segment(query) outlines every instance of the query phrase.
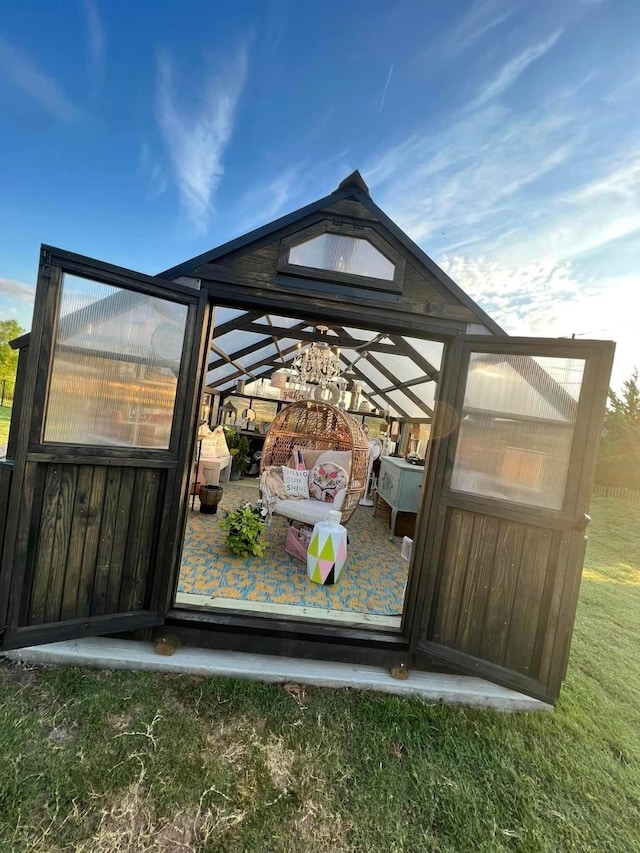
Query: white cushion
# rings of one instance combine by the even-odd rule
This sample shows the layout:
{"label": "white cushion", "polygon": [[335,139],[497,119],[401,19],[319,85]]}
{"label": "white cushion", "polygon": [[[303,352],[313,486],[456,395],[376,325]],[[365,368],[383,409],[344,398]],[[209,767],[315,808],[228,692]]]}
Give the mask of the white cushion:
{"label": "white cushion", "polygon": [[309,498],[308,478],[308,470],[297,470],[286,466],[282,466],[282,476],[283,484],[288,496],[307,499]]}
{"label": "white cushion", "polygon": [[304,500],[287,499],[278,501],[272,512],[277,514],[293,520],[312,525],[325,519],[329,511],[334,510],[340,510],[346,494],[346,490],[342,490],[336,497],[332,504],[312,499]]}
{"label": "white cushion", "polygon": [[314,463],[316,466],[321,463],[330,461],[342,467],[350,474],[352,458],[352,451],[343,451],[329,450],[321,453],[317,458]]}

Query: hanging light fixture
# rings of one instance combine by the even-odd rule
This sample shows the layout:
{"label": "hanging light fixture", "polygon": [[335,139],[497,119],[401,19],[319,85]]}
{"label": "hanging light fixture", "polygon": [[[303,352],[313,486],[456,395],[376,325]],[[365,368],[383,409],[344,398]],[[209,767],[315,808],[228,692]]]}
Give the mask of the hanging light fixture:
{"label": "hanging light fixture", "polygon": [[[325,339],[313,343],[303,351],[299,351],[291,366],[295,372],[297,383],[301,385],[315,384],[324,389],[337,380],[340,376],[340,349],[334,350]],[[325,326],[316,326],[317,330],[324,335],[329,329]]]}

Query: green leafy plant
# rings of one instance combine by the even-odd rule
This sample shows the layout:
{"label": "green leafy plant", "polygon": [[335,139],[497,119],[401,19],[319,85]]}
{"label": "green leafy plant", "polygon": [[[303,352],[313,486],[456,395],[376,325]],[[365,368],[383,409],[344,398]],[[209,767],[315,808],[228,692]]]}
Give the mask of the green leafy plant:
{"label": "green leafy plant", "polygon": [[249,443],[248,438],[237,433],[234,429],[225,428],[225,436],[229,452],[232,458],[231,463],[231,469],[234,474],[242,474],[249,460]]}
{"label": "green leafy plant", "polygon": [[267,510],[260,501],[254,504],[248,503],[232,511],[226,513],[219,526],[228,531],[226,542],[231,552],[236,556],[260,556],[264,554],[265,546],[260,540],[262,534],[266,527]]}

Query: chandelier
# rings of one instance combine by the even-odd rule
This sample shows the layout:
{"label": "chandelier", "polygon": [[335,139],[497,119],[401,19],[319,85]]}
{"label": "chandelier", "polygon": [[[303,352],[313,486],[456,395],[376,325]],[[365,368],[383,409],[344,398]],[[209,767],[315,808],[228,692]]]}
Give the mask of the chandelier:
{"label": "chandelier", "polygon": [[[291,364],[296,378],[296,384],[306,385],[313,384],[325,389],[340,378],[340,349],[333,350],[325,340],[315,342],[303,351],[299,351]],[[318,326],[317,330],[324,334],[327,330],[327,326]]]}

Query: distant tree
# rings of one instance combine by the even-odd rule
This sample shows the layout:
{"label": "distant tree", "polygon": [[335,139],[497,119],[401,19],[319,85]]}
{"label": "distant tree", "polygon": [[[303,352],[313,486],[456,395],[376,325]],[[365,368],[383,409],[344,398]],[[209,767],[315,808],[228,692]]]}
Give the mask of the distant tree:
{"label": "distant tree", "polygon": [[620,395],[610,389],[608,396],[608,404],[605,416],[597,469],[596,481],[605,485],[620,486],[640,490],[640,393],[638,368],[636,368],[624,383]]}
{"label": "distant tree", "polygon": [[17,369],[18,353],[9,346],[9,342],[23,334],[25,330],[20,326],[16,320],[11,319],[9,320],[0,320],[0,382],[4,380],[14,381]]}

